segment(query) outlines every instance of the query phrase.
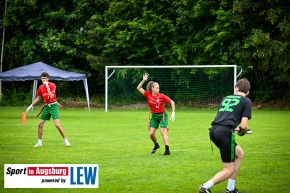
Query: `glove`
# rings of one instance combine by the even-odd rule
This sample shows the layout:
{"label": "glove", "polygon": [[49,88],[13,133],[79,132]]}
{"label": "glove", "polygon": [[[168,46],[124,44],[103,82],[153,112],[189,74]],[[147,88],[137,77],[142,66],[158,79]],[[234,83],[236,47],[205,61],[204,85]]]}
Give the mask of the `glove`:
{"label": "glove", "polygon": [[34,106],[32,104],[26,109],[26,113],[30,112],[28,111]]}
{"label": "glove", "polygon": [[240,130],[236,133],[240,136],[244,136],[246,133],[243,132],[240,126],[239,128]]}
{"label": "glove", "polygon": [[48,83],[49,82],[43,82],[44,85],[48,88],[49,88]]}
{"label": "glove", "polygon": [[176,120],[175,119],[175,112],[172,112],[170,119],[172,121]]}
{"label": "glove", "polygon": [[254,132],[250,129],[248,129],[247,134],[252,134]]}

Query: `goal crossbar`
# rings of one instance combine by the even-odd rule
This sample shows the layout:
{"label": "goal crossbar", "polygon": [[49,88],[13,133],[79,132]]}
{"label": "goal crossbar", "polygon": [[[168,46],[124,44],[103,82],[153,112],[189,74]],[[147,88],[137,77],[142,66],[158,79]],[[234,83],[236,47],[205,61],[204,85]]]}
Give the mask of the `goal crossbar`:
{"label": "goal crossbar", "polygon": [[234,77],[233,94],[234,92],[234,87],[236,83],[237,75],[237,65],[176,65],[168,66],[162,65],[164,66],[105,66],[105,112],[108,112],[108,81],[113,74],[114,74],[115,70],[110,74],[109,73],[109,69],[111,69],[132,68],[140,69],[153,68],[233,68],[234,70]]}

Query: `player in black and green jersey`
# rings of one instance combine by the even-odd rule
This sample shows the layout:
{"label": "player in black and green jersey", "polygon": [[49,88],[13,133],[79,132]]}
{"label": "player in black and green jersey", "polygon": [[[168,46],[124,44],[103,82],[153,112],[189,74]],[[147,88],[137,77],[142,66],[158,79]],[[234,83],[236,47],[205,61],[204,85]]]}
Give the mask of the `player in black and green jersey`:
{"label": "player in black and green jersey", "polygon": [[242,136],[247,133],[248,127],[248,120],[251,119],[251,106],[252,104],[250,99],[245,97],[248,95],[250,88],[250,82],[246,79],[241,79],[236,83],[235,90],[235,94],[223,98],[220,105],[218,112],[213,122],[211,123],[212,127],[210,130],[210,138],[213,143],[220,149],[220,153],[223,164],[223,170],[219,172],[211,179],[199,187],[199,193],[211,193],[210,188],[214,185],[228,179],[228,186],[224,193],[241,193],[235,187],[235,180],[241,165],[244,154],[243,150],[240,146],[236,144],[235,140],[235,136],[234,132],[237,131],[238,135]]}

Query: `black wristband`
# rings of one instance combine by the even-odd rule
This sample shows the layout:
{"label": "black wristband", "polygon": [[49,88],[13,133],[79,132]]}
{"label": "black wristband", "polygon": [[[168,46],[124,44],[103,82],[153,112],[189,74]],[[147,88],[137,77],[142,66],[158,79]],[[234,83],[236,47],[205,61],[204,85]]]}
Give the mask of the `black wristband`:
{"label": "black wristband", "polygon": [[239,128],[240,130],[236,133],[240,136],[244,136],[246,134],[242,131],[242,127],[240,125]]}

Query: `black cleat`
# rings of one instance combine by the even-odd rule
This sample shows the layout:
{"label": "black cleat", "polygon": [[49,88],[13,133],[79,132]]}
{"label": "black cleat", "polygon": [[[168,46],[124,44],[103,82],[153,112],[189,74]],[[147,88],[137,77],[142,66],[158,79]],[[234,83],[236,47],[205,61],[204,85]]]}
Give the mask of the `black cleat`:
{"label": "black cleat", "polygon": [[199,188],[199,193],[211,193],[211,190],[210,189],[206,189],[202,184]]}
{"label": "black cleat", "polygon": [[237,191],[239,190],[235,188],[233,191],[229,191],[227,188],[225,191],[225,193],[243,193],[239,191]]}
{"label": "black cleat", "polygon": [[170,155],[170,151],[168,150],[167,149],[163,155]]}
{"label": "black cleat", "polygon": [[152,149],[151,154],[153,154],[157,151],[156,150],[160,148],[159,144],[157,144],[159,143],[155,144],[154,148]]}

